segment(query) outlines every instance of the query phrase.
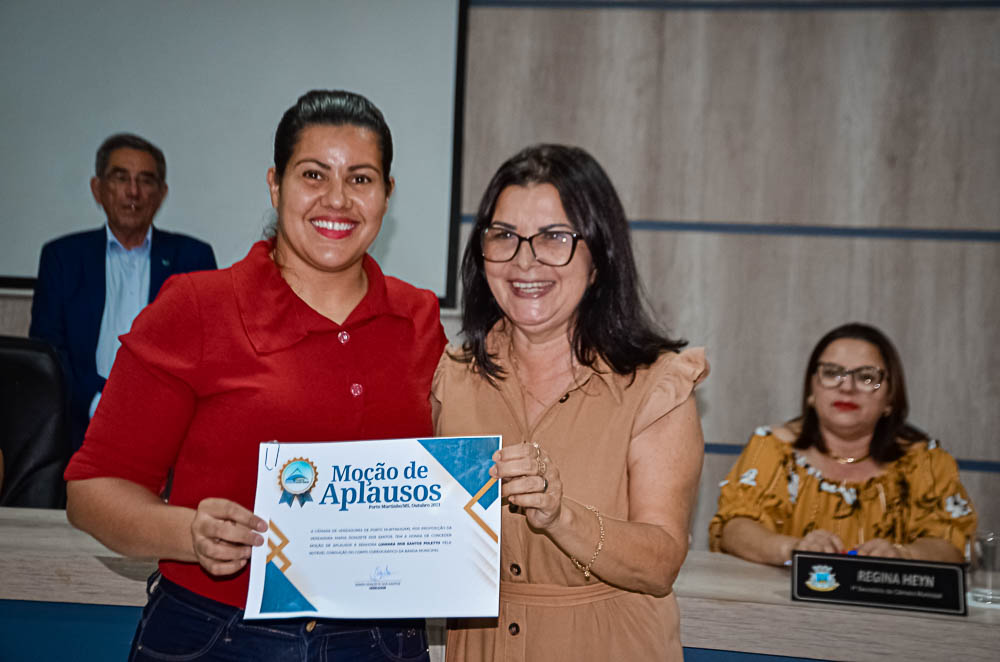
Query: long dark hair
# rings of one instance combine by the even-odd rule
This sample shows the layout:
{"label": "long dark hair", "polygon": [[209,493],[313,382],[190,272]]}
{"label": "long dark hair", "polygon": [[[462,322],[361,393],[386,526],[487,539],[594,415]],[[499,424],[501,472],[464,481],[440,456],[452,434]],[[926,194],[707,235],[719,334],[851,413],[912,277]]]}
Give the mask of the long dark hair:
{"label": "long dark hair", "polygon": [[865,341],[877,348],[886,367],[886,374],[882,387],[890,389],[890,412],[877,422],[870,446],[871,457],[877,462],[886,463],[900,458],[906,451],[905,442],[913,442],[927,439],[927,434],[906,422],[908,414],[908,402],[902,363],[897,351],[887,336],[873,326],[854,322],[837,327],[823,336],[812,351],[806,369],[802,399],[801,431],[793,447],[802,450],[815,446],[820,452],[827,453],[827,447],[820,431],[818,419],[815,409],[810,403],[812,377],[817,371],[820,356],[830,344],[839,339],[855,339]]}
{"label": "long dark hair", "polygon": [[310,125],[321,124],[337,126],[350,125],[365,128],[375,133],[380,151],[383,179],[388,191],[390,180],[390,173],[393,156],[393,144],[390,130],[380,110],[369,100],[360,94],[341,90],[313,90],[303,95],[283,115],[276,130],[274,142],[274,168],[279,180],[283,175],[287,164],[298,142],[301,132]]}
{"label": "long dark hair", "polygon": [[508,187],[550,184],[556,188],[569,221],[591,252],[596,276],[578,305],[571,343],[578,362],[591,368],[599,356],[618,374],[633,376],[637,368],[651,364],[665,351],[677,351],[687,343],[682,340],[672,340],[659,332],[643,306],[626,217],[620,200],[608,176],[592,156],[579,147],[551,144],[541,144],[526,148],[505,162],[493,176],[480,202],[475,224],[464,254],[462,265],[463,308],[462,331],[465,340],[459,360],[474,362],[486,379],[502,378],[504,372],[489,353],[486,344],[487,333],[504,315],[489,288],[485,275],[481,244],[481,232],[491,223],[497,201],[502,191]]}

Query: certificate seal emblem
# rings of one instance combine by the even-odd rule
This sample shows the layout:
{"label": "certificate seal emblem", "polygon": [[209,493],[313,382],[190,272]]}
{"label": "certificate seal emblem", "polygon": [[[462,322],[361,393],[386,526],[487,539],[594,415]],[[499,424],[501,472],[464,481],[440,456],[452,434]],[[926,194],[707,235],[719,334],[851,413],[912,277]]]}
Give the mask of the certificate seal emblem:
{"label": "certificate seal emblem", "polygon": [[318,471],[315,465],[308,458],[294,458],[285,463],[278,475],[278,485],[282,492],[279,503],[286,503],[291,507],[296,498],[302,507],[305,502],[312,501],[310,493],[317,483]]}
{"label": "certificate seal emblem", "polygon": [[814,591],[825,592],[832,591],[840,586],[836,579],[835,573],[832,572],[832,567],[827,565],[813,565],[806,586]]}

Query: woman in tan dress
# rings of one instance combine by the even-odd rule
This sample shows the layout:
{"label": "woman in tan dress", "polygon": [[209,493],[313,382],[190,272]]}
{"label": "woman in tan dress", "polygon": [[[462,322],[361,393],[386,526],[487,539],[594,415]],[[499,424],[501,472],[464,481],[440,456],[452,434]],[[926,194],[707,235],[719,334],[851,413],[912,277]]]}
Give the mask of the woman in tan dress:
{"label": "woman in tan dress", "polygon": [[490,472],[502,479],[502,495],[507,501],[502,518],[500,619],[468,619],[449,623],[448,660],[534,660],[681,659],[679,616],[671,588],[687,552],[689,518],[702,463],[703,441],[692,390],[708,371],[702,350],[678,351],[684,343],[668,339],[654,328],[641,305],[627,222],[620,202],[606,174],[590,155],[576,147],[541,145],[525,149],[500,167],[484,195],[463,261],[463,345],[446,350],[435,376],[432,399],[438,435],[503,434],[503,445]]}

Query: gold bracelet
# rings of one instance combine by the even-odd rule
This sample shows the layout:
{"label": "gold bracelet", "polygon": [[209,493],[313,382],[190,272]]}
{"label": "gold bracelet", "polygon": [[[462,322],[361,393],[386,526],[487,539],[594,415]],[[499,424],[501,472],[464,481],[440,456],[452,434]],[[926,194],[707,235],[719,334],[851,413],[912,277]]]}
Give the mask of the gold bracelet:
{"label": "gold bracelet", "polygon": [[584,506],[596,515],[599,526],[599,539],[597,545],[589,562],[586,566],[582,565],[574,556],[569,557],[577,569],[581,571],[586,579],[591,578],[591,568],[597,559],[604,546],[605,540],[605,530],[602,515],[596,507],[589,505]]}

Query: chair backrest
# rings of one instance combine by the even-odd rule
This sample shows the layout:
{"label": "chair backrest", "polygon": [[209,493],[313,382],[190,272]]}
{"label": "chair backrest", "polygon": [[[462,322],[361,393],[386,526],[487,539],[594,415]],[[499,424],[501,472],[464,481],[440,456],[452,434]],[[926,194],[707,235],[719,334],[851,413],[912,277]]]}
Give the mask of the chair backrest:
{"label": "chair backrest", "polygon": [[0,336],[0,447],[3,453],[4,471],[3,484],[0,488],[0,506],[15,507],[65,508],[66,492],[62,475],[71,453],[68,431],[66,390],[61,365],[55,352],[46,342],[20,337]]}

